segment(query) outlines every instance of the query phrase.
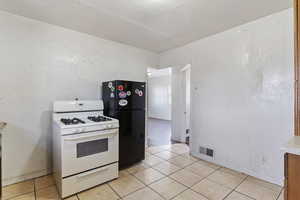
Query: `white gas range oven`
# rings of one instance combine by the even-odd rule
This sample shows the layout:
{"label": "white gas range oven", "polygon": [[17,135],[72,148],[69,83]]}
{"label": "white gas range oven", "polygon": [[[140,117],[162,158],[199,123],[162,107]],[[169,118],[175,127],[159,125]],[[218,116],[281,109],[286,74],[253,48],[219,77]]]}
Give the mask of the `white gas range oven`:
{"label": "white gas range oven", "polygon": [[119,124],[118,120],[103,116],[103,103],[100,99],[99,101],[58,101],[54,103],[53,110],[53,172],[57,187],[62,198],[67,197],[118,177],[119,141]]}

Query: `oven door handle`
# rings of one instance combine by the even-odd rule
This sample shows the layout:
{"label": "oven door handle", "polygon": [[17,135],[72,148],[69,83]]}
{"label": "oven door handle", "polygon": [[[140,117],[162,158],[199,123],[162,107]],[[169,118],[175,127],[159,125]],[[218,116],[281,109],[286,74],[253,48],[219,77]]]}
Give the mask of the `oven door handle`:
{"label": "oven door handle", "polygon": [[[99,134],[99,133],[97,134],[85,136],[77,137],[68,138],[64,138],[65,141],[73,141],[84,140],[89,138],[93,138],[107,135],[111,135],[115,133],[116,132],[106,132]],[[111,136],[107,137],[109,138],[113,137]]]}
{"label": "oven door handle", "polygon": [[89,172],[85,173],[81,175],[76,176],[79,178],[82,178],[90,175],[94,175],[93,174],[101,172],[106,171],[109,169],[109,166],[105,167],[103,167],[99,169]]}

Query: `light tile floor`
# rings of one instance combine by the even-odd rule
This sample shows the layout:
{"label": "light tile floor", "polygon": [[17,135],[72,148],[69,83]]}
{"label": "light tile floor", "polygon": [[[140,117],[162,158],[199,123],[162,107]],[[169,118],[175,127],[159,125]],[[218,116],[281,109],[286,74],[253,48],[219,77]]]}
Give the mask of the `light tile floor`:
{"label": "light tile floor", "polygon": [[[66,200],[116,200],[120,199],[129,200],[163,200],[167,199],[182,200],[283,200],[283,192],[281,187],[246,175],[193,157],[189,155],[189,147],[183,144],[174,144],[155,147],[151,147],[146,150],[147,152],[146,160],[130,168],[120,171],[119,178],[113,181],[101,185],[80,193],[69,198]],[[52,176],[48,175],[43,177],[4,187],[2,200],[59,200]]]}

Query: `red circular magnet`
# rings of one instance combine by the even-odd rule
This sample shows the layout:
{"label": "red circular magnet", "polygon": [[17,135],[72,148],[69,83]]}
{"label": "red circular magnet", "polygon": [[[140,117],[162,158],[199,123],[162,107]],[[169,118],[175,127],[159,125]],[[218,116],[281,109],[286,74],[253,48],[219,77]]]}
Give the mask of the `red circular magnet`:
{"label": "red circular magnet", "polygon": [[124,86],[122,85],[120,85],[117,87],[119,91],[123,91],[124,90]]}

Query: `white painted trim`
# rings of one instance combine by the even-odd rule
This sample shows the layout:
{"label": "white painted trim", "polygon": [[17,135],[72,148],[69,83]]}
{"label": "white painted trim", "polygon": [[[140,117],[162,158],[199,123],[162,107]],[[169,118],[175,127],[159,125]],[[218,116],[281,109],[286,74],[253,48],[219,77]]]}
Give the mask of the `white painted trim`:
{"label": "white painted trim", "polygon": [[29,174],[21,175],[23,176],[14,177],[6,179],[3,180],[2,185],[5,186],[21,182],[32,179],[47,175],[52,173],[52,170],[48,169],[43,169],[45,170],[34,172]]}
{"label": "white painted trim", "polygon": [[181,71],[183,72],[189,69],[191,69],[191,64],[188,64],[182,68]]}
{"label": "white painted trim", "polygon": [[[181,85],[181,86],[185,87],[184,89],[186,93],[186,86],[187,88],[186,83],[187,83],[186,76],[187,71],[188,71],[189,69],[191,74],[191,69],[192,65],[190,64],[185,65],[181,70],[180,68],[180,73],[181,79],[180,77]],[[180,141],[183,143],[187,142],[186,141],[187,135],[185,131],[187,130],[186,122],[185,124],[184,122],[184,132],[181,134],[180,139],[181,137]],[[186,100],[183,100],[182,104],[183,103],[185,104],[179,105],[185,107],[185,113],[186,111]],[[186,119],[186,117],[184,113],[183,118],[185,122]],[[190,113],[191,111],[191,98],[190,100]],[[191,79],[189,80],[190,82],[190,87],[191,85]],[[190,134],[191,132],[191,126],[189,128],[190,130]],[[190,88],[190,95],[191,93],[191,86]],[[190,122],[191,120],[191,113],[190,115]]]}

